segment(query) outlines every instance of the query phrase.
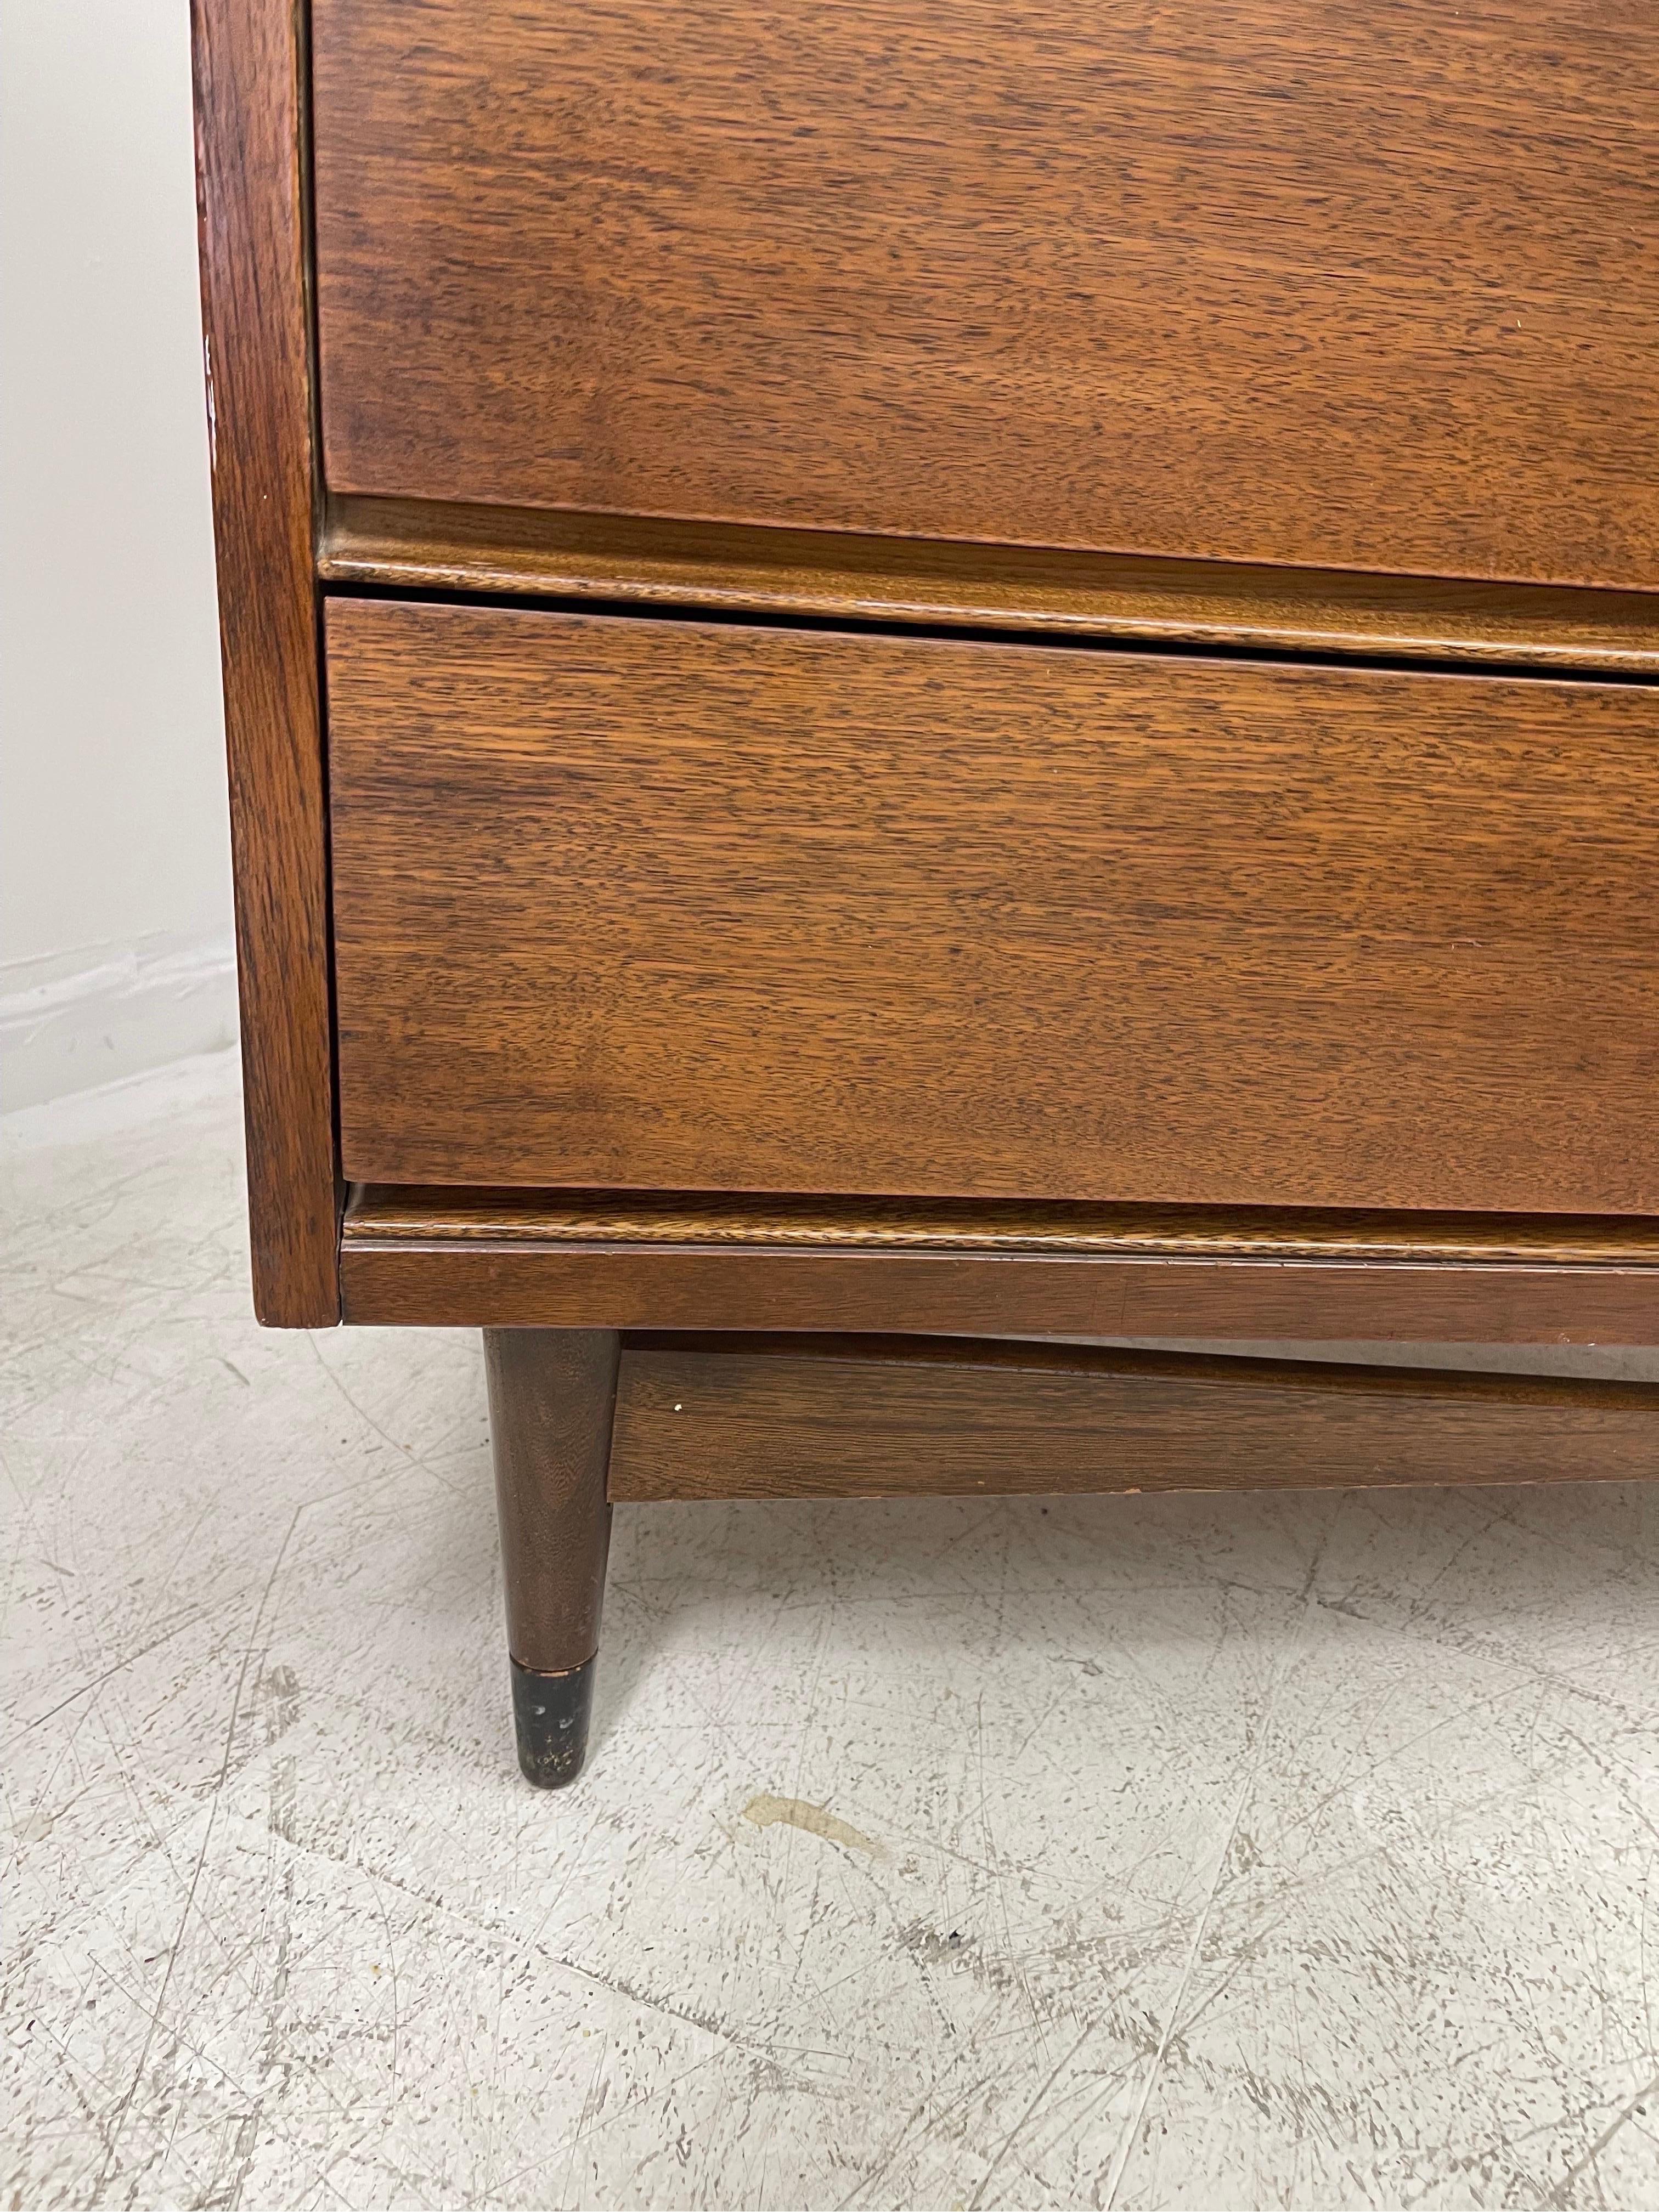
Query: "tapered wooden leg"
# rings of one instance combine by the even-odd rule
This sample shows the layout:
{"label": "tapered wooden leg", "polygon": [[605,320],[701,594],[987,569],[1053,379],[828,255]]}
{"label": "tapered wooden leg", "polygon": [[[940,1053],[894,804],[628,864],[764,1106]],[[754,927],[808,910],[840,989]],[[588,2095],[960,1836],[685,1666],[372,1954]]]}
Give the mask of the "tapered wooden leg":
{"label": "tapered wooden leg", "polygon": [[619,1358],[619,1338],[614,1331],[488,1328],[483,1332],[503,1565],[515,1725],[520,1763],[527,1779],[539,1787],[559,1788],[576,1779],[585,1759],[610,1528],[606,1485]]}

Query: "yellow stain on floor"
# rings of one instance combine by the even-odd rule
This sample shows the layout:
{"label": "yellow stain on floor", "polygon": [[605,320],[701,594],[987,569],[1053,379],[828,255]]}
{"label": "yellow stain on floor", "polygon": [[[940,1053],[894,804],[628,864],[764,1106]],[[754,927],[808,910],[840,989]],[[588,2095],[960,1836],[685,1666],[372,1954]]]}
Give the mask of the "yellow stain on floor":
{"label": "yellow stain on floor", "polygon": [[756,1795],[744,1808],[742,1817],[761,1828],[783,1823],[878,1858],[885,1858],[888,1853],[880,1843],[835,1816],[825,1808],[801,1800],[783,1798],[766,1792]]}

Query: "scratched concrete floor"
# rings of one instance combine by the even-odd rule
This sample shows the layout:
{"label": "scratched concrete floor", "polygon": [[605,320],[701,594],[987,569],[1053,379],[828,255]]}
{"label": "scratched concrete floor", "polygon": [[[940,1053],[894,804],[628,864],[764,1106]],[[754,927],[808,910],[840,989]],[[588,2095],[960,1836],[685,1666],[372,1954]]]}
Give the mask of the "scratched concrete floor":
{"label": "scratched concrete floor", "polygon": [[633,1510],[617,1516],[594,1764],[571,1795],[534,1796],[511,1768],[479,1352],[463,1334],[262,1335],[247,1319],[232,1069],[220,1060],[10,1122],[7,1160],[3,1451],[8,1522],[3,2202],[14,2207],[987,2208],[1658,2207],[1659,1489]]}

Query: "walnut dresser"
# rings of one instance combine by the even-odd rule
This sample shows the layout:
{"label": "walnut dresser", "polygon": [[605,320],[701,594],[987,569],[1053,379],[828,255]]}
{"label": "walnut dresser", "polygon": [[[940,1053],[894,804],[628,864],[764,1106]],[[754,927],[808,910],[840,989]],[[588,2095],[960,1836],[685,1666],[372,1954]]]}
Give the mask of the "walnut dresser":
{"label": "walnut dresser", "polygon": [[481,1328],[490,1385],[520,1757],[532,1782],[568,1781],[582,1761],[612,1500],[1566,1479],[1659,1473],[1659,1392],[1638,1384],[1108,1348],[1114,1340],[1618,1345],[1659,1341],[1659,15],[1646,0],[196,0],[202,249],[240,948],[254,1293],[264,1322]]}

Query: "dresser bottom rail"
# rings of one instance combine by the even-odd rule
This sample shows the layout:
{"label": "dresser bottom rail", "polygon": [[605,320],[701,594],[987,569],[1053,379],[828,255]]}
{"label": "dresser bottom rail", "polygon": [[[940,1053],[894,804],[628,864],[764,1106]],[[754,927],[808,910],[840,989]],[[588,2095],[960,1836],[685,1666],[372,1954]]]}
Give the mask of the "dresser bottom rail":
{"label": "dresser bottom rail", "polygon": [[343,1318],[378,1325],[900,1333],[968,1337],[1637,1346],[1659,1343],[1659,1222],[1633,1219],[816,1199],[787,1196],[421,1189],[357,1186],[346,1214],[340,1248]]}
{"label": "dresser bottom rail", "polygon": [[1639,1479],[1659,1474],[1659,1385],[1227,1356],[902,1338],[637,1335],[623,1338],[607,1493],[613,1501],[1231,1490]]}

